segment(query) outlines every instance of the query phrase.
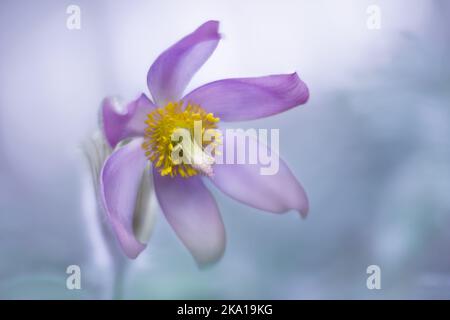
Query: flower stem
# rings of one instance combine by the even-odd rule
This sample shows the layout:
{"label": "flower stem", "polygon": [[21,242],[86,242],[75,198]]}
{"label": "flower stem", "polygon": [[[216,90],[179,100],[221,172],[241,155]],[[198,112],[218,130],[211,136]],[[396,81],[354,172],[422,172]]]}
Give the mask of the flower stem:
{"label": "flower stem", "polygon": [[125,289],[128,265],[125,261],[118,261],[115,266],[115,270],[113,279],[112,294],[112,299],[115,300],[123,300],[125,297]]}

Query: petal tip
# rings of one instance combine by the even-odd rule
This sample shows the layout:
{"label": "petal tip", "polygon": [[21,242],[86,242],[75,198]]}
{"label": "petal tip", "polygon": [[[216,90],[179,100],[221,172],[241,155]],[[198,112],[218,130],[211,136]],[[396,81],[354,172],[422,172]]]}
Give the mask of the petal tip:
{"label": "petal tip", "polygon": [[298,209],[298,211],[300,215],[300,216],[302,219],[306,219],[308,215],[309,211],[309,208],[301,208],[303,209]]}
{"label": "petal tip", "polygon": [[225,250],[225,246],[221,251],[213,255],[204,257],[194,256],[195,261],[197,266],[200,270],[206,270],[210,268],[216,264],[221,260],[224,255]]}
{"label": "petal tip", "polygon": [[202,24],[193,32],[187,35],[159,55],[155,61],[150,67],[147,74],[147,84],[154,101],[157,105],[161,105],[173,100],[177,100],[181,98],[184,91],[193,76],[198,70],[207,60],[216,48],[221,37],[218,32],[219,26],[219,21],[213,20],[209,20]]}
{"label": "petal tip", "polygon": [[130,248],[126,248],[126,247],[122,245],[121,248],[122,246],[123,251],[128,258],[132,260],[135,260],[143,251],[146,247],[146,245],[139,243],[137,245]]}
{"label": "petal tip", "polygon": [[309,200],[307,195],[305,191],[302,186],[298,183],[299,187],[299,193],[298,200],[299,202],[297,206],[296,205],[296,209],[299,213],[302,219],[306,219],[309,213],[309,208],[310,210],[309,204]]}
{"label": "petal tip", "polygon": [[130,259],[136,259],[140,254],[146,247],[146,245],[139,242],[135,239],[131,238],[127,232],[123,227],[120,222],[119,222],[111,216],[110,212],[108,208],[102,185],[101,186],[101,200],[102,206],[105,211],[110,219],[112,228],[117,236],[116,238],[119,245],[125,255]]}
{"label": "petal tip", "polygon": [[208,20],[208,21],[204,23],[204,24],[200,26],[201,27],[199,28],[206,27],[212,31],[214,30],[214,31],[218,32],[219,27],[220,23],[218,20]]}
{"label": "petal tip", "polygon": [[[114,148],[116,143],[117,137],[115,130],[116,127],[114,122],[115,120],[115,112],[117,112],[117,104],[114,99],[115,98],[107,97],[102,100],[101,107],[101,116],[100,121],[103,133],[109,145]],[[114,125],[109,125],[110,121]]]}
{"label": "petal tip", "polygon": [[122,140],[125,138],[137,136],[142,136],[145,125],[142,120],[142,123],[138,120],[145,114],[152,111],[155,107],[152,101],[143,92],[139,97],[129,103],[125,106],[122,106],[117,98],[113,97],[108,97],[103,100],[101,106],[100,124],[103,132],[109,145],[113,148]]}
{"label": "petal tip", "polygon": [[295,72],[289,75],[292,77],[293,83],[295,83],[295,89],[298,90],[297,94],[298,98],[296,102],[298,106],[307,103],[309,100],[310,94],[309,89],[307,85],[299,76],[297,72]]}
{"label": "petal tip", "polygon": [[193,32],[198,35],[203,35],[206,39],[213,40],[219,40],[221,39],[221,35],[219,32],[219,28],[220,24],[219,21],[215,20],[209,20],[198,27],[196,31]]}
{"label": "petal tip", "polygon": [[203,250],[202,252],[198,252],[194,253],[191,249],[190,251],[199,269],[204,270],[214,265],[220,261],[224,255],[226,247],[226,236],[224,228],[219,236],[209,250]]}

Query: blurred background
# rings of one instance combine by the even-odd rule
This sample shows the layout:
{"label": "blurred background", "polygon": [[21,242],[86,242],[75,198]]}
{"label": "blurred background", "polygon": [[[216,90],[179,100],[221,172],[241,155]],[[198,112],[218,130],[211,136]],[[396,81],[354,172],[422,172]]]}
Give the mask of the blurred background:
{"label": "blurred background", "polygon": [[[450,22],[450,2],[443,0],[327,0],[175,1],[50,1],[1,0],[0,9],[0,298],[131,299],[209,298],[214,299],[347,299],[450,298]],[[267,119],[238,124],[242,127],[280,128],[281,154],[304,186],[310,198],[311,214],[303,221],[293,212],[283,215],[270,214],[239,204],[212,188],[221,209],[227,232],[227,249],[221,262],[201,271],[160,214],[147,250],[135,262],[111,255],[108,248],[117,244],[99,236],[105,221],[97,217],[94,194],[80,146],[98,126],[98,111],[101,100],[107,95],[119,95],[126,101],[146,91],[146,72],[159,53],[209,19],[220,20],[224,38],[214,54],[192,81],[188,90],[210,81],[227,77],[254,76],[297,71],[310,88],[311,98],[307,105]],[[73,264],[80,265],[82,273],[82,290],[66,290],[66,267]],[[375,264],[381,267],[381,290],[368,290],[366,267]],[[81,30],[69,30],[66,26],[68,5],[78,5],[81,10]],[[380,29],[368,29],[369,5],[377,5],[381,12]]]}

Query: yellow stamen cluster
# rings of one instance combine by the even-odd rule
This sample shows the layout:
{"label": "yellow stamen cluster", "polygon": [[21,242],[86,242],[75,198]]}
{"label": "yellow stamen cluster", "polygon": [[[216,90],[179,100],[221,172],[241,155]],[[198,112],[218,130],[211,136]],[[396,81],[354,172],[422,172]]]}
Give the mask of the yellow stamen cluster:
{"label": "yellow stamen cluster", "polygon": [[[176,129],[185,129],[190,132],[191,139],[194,141],[194,124],[201,121],[201,141],[196,146],[203,150],[210,145],[215,146],[221,142],[216,140],[210,141],[204,141],[203,136],[205,130],[216,129],[220,118],[214,117],[213,113],[208,113],[199,106],[191,104],[184,105],[183,102],[169,102],[165,107],[159,108],[148,114],[145,122],[147,126],[145,130],[145,139],[142,146],[147,157],[159,171],[162,176],[169,175],[173,177],[179,175],[182,177],[187,177],[194,176],[201,172],[206,174],[206,170],[202,170],[202,166],[186,163],[178,163],[172,159],[172,152],[175,148],[180,149],[182,146],[181,141],[172,141],[172,135]],[[186,154],[191,154],[186,151]]]}

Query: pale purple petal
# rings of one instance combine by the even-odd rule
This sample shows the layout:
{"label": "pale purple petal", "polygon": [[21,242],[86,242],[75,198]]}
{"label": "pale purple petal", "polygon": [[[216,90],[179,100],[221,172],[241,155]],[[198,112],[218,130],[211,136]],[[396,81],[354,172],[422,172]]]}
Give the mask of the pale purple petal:
{"label": "pale purple petal", "polygon": [[305,83],[300,79],[296,73],[284,75],[274,75],[262,77],[226,79],[213,82],[202,86],[196,89],[183,98],[183,101],[193,103],[199,105],[224,121],[239,121],[250,120],[269,116],[280,113],[297,106],[305,103],[309,97],[309,92]]}
{"label": "pale purple petal", "polygon": [[218,208],[216,202],[209,191],[205,186],[199,176],[187,178],[162,176],[156,171],[154,171],[154,181],[156,194],[161,208],[170,224],[178,236],[194,257],[199,265],[203,265],[217,261],[223,254],[225,247],[225,231],[221,216]]}
{"label": "pale purple petal", "polygon": [[[257,164],[250,164],[248,156],[245,164],[237,164],[238,147],[245,151],[248,155],[250,147],[244,145],[246,140],[242,139],[240,144],[237,139],[234,145],[234,156],[228,157],[234,160],[234,164],[217,164],[213,166],[214,173],[210,180],[222,191],[233,198],[252,207],[275,213],[282,213],[293,209],[299,211],[302,217],[306,217],[309,209],[308,198],[303,188],[297,180],[283,160],[274,152],[279,159],[278,166],[273,166],[273,175],[261,175],[261,168],[266,168],[266,174],[269,170],[268,160],[264,165],[257,161]],[[264,144],[259,142],[254,138],[250,138],[246,141],[252,140],[256,143],[258,152],[262,152],[266,154],[273,152]],[[226,137],[224,137],[224,146],[223,150],[224,160],[227,158]]]}
{"label": "pale purple petal", "polygon": [[202,25],[192,33],[188,35],[162,53],[156,60],[150,68],[147,77],[147,84],[156,104],[161,107],[170,101],[175,101],[181,98],[186,87],[193,76],[211,55],[217,46],[220,39],[218,31],[219,22],[215,21],[208,21]]}
{"label": "pale purple petal", "polygon": [[116,100],[112,98],[107,98],[103,100],[102,108],[103,130],[109,144],[113,147],[115,147],[117,143],[126,138],[141,136],[144,134],[146,115],[155,109],[155,106],[144,93],[140,97],[128,104],[123,112],[119,112]]}
{"label": "pale purple petal", "polygon": [[145,247],[145,245],[139,242],[136,238],[133,231],[133,218],[140,185],[144,170],[148,162],[141,146],[143,138],[137,138],[115,151],[105,162],[100,175],[100,193],[103,206],[119,242],[126,255],[130,258],[136,258]]}

